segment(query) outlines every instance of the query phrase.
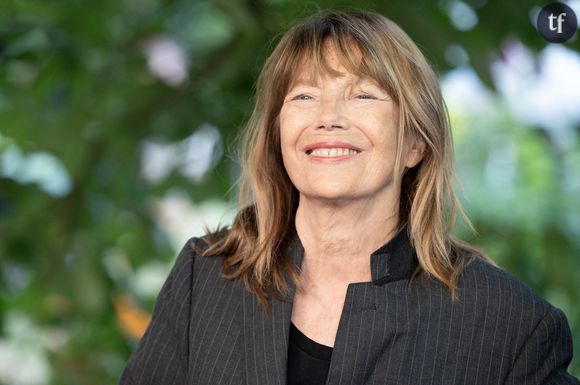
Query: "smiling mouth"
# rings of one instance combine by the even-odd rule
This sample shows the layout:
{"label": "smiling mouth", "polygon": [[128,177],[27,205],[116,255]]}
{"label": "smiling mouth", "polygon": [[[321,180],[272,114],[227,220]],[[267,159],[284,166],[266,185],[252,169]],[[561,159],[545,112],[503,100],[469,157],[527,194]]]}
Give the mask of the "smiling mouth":
{"label": "smiling mouth", "polygon": [[307,150],[305,154],[320,157],[326,157],[331,158],[329,157],[349,156],[356,155],[362,151],[350,148],[315,148],[317,149]]}

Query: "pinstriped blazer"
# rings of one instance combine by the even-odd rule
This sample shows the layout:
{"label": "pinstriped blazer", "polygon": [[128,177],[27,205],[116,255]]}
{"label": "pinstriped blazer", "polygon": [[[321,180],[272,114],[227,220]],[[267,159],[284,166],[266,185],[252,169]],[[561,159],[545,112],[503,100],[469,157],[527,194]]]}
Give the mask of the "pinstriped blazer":
{"label": "pinstriped blazer", "polygon": [[[433,384],[580,384],[566,370],[572,356],[572,340],[567,320],[562,312],[537,296],[527,287],[509,274],[480,260],[473,261],[459,279],[459,299],[453,302],[444,287],[435,281],[408,281],[418,263],[405,230],[370,256],[372,282],[349,284],[337,333],[326,385]],[[202,257],[194,253],[190,243],[203,244],[202,239],[194,238],[184,247],[159,295],[149,327],[129,361],[120,380],[121,385],[214,385],[219,384],[286,385],[286,377],[289,328],[292,307],[291,302],[272,299],[270,313],[264,313],[255,296],[245,290],[240,281],[221,279],[222,258]],[[298,265],[302,262],[303,248],[296,235],[288,251]]]}

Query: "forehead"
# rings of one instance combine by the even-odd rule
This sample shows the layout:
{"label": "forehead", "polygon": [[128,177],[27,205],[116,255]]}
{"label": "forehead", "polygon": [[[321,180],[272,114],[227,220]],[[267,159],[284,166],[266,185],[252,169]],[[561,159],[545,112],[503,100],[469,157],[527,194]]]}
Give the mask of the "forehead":
{"label": "forehead", "polygon": [[314,84],[325,78],[350,78],[358,80],[362,79],[375,81],[364,68],[362,56],[359,48],[353,43],[347,47],[339,48],[334,43],[327,41],[319,52],[303,52],[295,67],[290,75],[291,85],[299,83]]}

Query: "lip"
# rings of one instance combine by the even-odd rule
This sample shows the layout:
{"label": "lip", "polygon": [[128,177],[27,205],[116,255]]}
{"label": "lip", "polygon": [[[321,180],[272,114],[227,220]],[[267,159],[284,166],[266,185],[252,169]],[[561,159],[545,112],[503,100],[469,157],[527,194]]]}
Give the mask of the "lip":
{"label": "lip", "polygon": [[341,141],[324,141],[322,142],[318,142],[308,145],[304,147],[304,151],[308,156],[314,149],[327,148],[343,148],[355,150],[362,153],[362,149],[350,143]]}
{"label": "lip", "polygon": [[[304,153],[308,159],[316,163],[329,164],[338,164],[349,161],[357,157],[362,153],[362,149],[350,143],[341,141],[326,141],[322,142],[318,142],[311,144],[307,145],[304,149]],[[355,154],[330,156],[325,156],[313,155],[312,152],[313,151],[321,148],[325,148],[329,149],[334,148],[343,148],[348,149],[355,150],[358,152]]]}

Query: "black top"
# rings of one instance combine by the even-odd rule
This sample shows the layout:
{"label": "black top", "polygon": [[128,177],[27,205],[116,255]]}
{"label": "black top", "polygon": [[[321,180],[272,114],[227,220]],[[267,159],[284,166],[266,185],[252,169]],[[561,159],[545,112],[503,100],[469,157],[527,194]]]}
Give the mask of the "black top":
{"label": "black top", "polygon": [[333,348],[315,342],[305,335],[291,322],[289,336],[289,347],[287,369],[287,385],[324,385],[327,379]]}

